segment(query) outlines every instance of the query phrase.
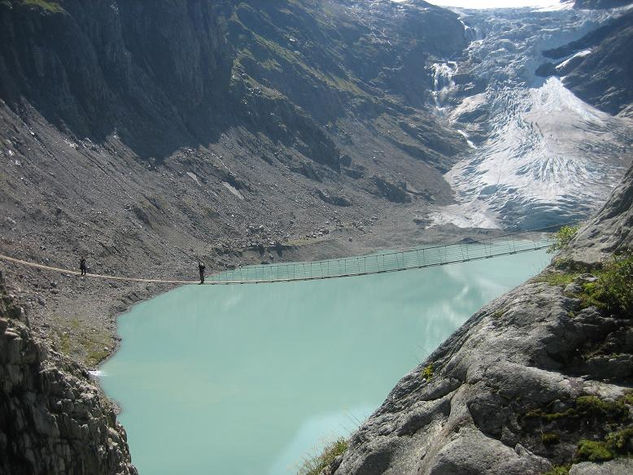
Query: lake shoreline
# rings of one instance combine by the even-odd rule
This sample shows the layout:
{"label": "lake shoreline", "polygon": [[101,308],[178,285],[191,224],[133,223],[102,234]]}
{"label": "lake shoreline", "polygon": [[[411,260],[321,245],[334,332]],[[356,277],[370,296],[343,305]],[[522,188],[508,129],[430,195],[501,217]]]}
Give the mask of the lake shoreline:
{"label": "lake shoreline", "polygon": [[[489,297],[478,297],[474,301],[465,295],[479,295],[476,282],[491,280],[494,268],[499,272],[516,272],[517,258],[525,263],[517,267],[521,269],[532,266],[531,254],[431,268],[416,272],[414,271],[358,277],[355,279],[278,284],[273,293],[270,286],[181,286],[171,298],[159,296],[159,302],[144,302],[145,308],[137,308],[137,317],[119,321],[127,345],[117,353],[117,358],[109,360],[105,372],[107,381],[101,383],[109,397],[121,400],[124,410],[121,421],[127,428],[133,455],[137,452],[139,424],[133,418],[141,417],[143,431],[156,417],[144,413],[148,401],[167,397],[169,402],[164,403],[179,410],[192,404],[191,397],[208,401],[217,396],[203,396],[204,391],[186,387],[192,382],[203,382],[212,374],[214,382],[224,370],[238,388],[261,379],[266,382],[263,387],[269,396],[255,397],[263,411],[275,414],[275,402],[285,391],[272,388],[303,386],[292,379],[289,380],[284,375],[301,379],[306,368],[310,368],[308,384],[316,384],[327,392],[319,398],[309,390],[310,396],[294,395],[291,400],[308,401],[314,399],[313,404],[327,404],[316,411],[320,413],[331,413],[334,408],[356,407],[365,403],[362,400],[339,401],[345,393],[343,382],[328,382],[329,371],[321,375],[318,370],[320,366],[336,368],[336,362],[327,363],[328,358],[337,353],[326,349],[332,343],[344,352],[335,361],[346,360],[341,375],[361,375],[369,371],[367,382],[376,379],[376,375],[388,375],[377,389],[363,391],[363,394],[373,394],[372,401],[376,406],[402,374],[408,370],[444,341],[470,314],[490,298],[505,292],[507,277],[503,277],[504,287],[486,285],[480,289]],[[131,378],[141,393],[144,386],[152,387],[152,396],[146,395],[140,407],[112,392],[112,384],[122,373],[134,372],[134,365],[123,370],[121,359],[129,358],[132,353],[142,359],[141,373]],[[194,356],[182,369],[170,371],[170,388],[160,389],[154,387],[151,367],[159,364],[162,381],[165,372],[201,344],[204,351],[220,351],[213,356]],[[319,362],[319,367],[311,367],[308,362],[300,365],[301,370],[283,369],[289,360],[298,360],[297,354],[305,357],[311,353],[299,350],[294,356],[274,356],[270,352],[283,347],[322,349],[326,353],[311,358]],[[399,345],[399,349],[379,359],[381,364],[397,364],[397,369],[381,369],[381,366],[371,362],[378,348],[384,347],[384,333],[387,327],[393,339],[393,331],[408,338],[409,343]],[[454,291],[461,296],[456,298],[449,289],[436,289],[437,274],[466,286],[463,291]],[[239,356],[241,362],[234,371],[230,369],[231,360],[224,361],[220,347],[243,348],[248,350],[230,358]],[[242,388],[229,399],[230,404],[219,413],[229,413],[232,406],[247,410],[248,402],[238,402],[240,395],[256,393]],[[444,294],[461,317],[451,317],[452,313],[441,306],[436,308],[431,303],[432,296]],[[357,334],[363,343],[362,350],[371,352],[353,364],[349,358],[358,356],[359,348],[353,350]],[[437,329],[430,318],[450,324],[450,329],[436,335]],[[265,372],[251,356],[256,353],[266,367],[276,368],[272,375]],[[188,299],[200,294],[204,301],[200,309]],[[176,420],[190,420],[190,415],[170,416],[170,428]],[[395,331],[394,322],[408,322],[406,329]],[[173,312],[178,312],[178,331],[174,332]],[[358,329],[345,328],[360,317]],[[475,272],[475,277],[458,277],[461,272]],[[225,341],[238,334],[240,338],[234,345]],[[285,309],[293,300],[299,305],[296,310]],[[281,424],[279,416],[263,426]],[[281,336],[294,328],[298,333],[295,336]],[[197,311],[209,312],[209,317],[194,316]],[[224,394],[223,386],[218,386],[212,394]],[[161,452],[158,438],[152,451]],[[432,342],[418,341],[419,337],[434,338]],[[246,418],[256,420],[264,415],[259,413]],[[143,469],[143,456],[134,462]],[[167,316],[158,317],[156,312],[172,312]],[[333,398],[338,402],[328,407],[327,401]],[[269,449],[268,457],[281,449]],[[348,344],[340,340],[348,337],[353,339]],[[229,404],[221,398],[214,404]],[[413,359],[408,348],[414,353],[422,352]],[[151,316],[151,319],[139,318],[141,314]],[[379,300],[361,298],[363,294]],[[358,295],[352,303],[348,296]],[[195,370],[196,365],[203,364],[203,369]],[[250,294],[253,303],[244,300]],[[296,297],[284,296],[291,291]],[[219,423],[215,418],[211,424],[217,426]],[[471,302],[462,309],[462,302]],[[286,430],[284,438],[292,437]],[[185,346],[179,351],[182,339]],[[196,419],[203,415],[197,411]],[[534,268],[530,275],[539,271]]]}

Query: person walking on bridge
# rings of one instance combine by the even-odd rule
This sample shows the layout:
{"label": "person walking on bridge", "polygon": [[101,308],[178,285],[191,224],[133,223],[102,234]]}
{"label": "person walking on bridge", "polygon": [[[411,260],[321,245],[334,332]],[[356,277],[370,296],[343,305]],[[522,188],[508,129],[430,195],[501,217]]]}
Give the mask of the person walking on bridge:
{"label": "person walking on bridge", "polygon": [[204,284],[205,275],[205,267],[204,263],[200,262],[199,262],[198,266],[200,278],[200,285]]}
{"label": "person walking on bridge", "polygon": [[81,276],[85,276],[87,272],[87,268],[86,261],[85,257],[81,257],[80,262],[80,266]]}

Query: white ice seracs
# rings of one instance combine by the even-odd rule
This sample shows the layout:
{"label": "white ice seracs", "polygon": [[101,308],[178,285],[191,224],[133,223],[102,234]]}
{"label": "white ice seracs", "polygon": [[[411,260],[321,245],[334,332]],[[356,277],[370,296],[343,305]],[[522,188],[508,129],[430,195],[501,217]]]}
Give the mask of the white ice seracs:
{"label": "white ice seracs", "polygon": [[[617,183],[623,172],[625,161],[621,144],[628,129],[620,119],[614,118],[584,103],[563,86],[558,78],[550,78],[539,88],[503,91],[491,101],[496,119],[495,130],[485,144],[451,169],[446,178],[455,190],[467,216],[472,216],[472,209],[485,210],[498,216],[505,227],[534,228],[560,222],[563,217],[573,220],[586,213],[604,198]],[[451,222],[461,226],[463,218],[458,217]],[[447,209],[444,214],[455,215],[455,209]],[[438,223],[446,220],[447,216],[435,219]]]}
{"label": "white ice seracs", "polygon": [[[601,204],[619,180],[630,163],[630,149],[633,142],[633,121],[604,113],[585,103],[564,87],[560,79],[553,77],[546,79],[535,76],[534,70],[548,59],[542,56],[542,50],[560,46],[581,37],[607,18],[604,13],[565,11],[547,12],[508,11],[494,15],[474,14],[463,17],[480,32],[483,39],[471,42],[467,52],[468,58],[454,68],[486,85],[485,91],[465,97],[455,106],[455,96],[445,91],[439,112],[444,113],[448,122],[468,139],[471,147],[445,177],[454,190],[457,205],[437,208],[431,215],[433,224],[452,224],[462,227],[476,226],[533,229],[583,218]],[[576,53],[575,57],[589,54],[584,50]],[[436,73],[444,70],[434,65]]]}

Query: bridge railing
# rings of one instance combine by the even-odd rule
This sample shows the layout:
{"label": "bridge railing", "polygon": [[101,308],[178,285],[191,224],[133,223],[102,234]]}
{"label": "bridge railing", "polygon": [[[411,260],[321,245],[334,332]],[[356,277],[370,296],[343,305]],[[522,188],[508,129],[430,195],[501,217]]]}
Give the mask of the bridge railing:
{"label": "bridge railing", "polygon": [[500,239],[488,239],[474,242],[429,246],[399,251],[388,251],[366,255],[310,262],[269,264],[244,267],[220,273],[209,278],[212,283],[228,283],[284,282],[335,278],[393,272],[489,258],[523,252],[533,251],[548,247],[552,242],[543,238],[531,238],[524,236],[519,238],[507,237]]}

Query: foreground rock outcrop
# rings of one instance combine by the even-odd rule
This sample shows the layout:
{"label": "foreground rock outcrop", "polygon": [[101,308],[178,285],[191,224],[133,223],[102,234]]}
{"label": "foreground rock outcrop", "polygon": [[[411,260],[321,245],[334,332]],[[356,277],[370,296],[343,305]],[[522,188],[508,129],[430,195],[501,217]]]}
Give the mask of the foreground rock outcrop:
{"label": "foreground rock outcrop", "polygon": [[479,473],[514,474],[543,473],[556,469],[558,473],[632,473],[633,460],[624,457],[633,453],[633,325],[630,302],[623,307],[603,304],[595,290],[608,271],[599,264],[611,261],[614,253],[628,255],[629,263],[619,284],[630,293],[630,251],[633,247],[632,223],[633,170],[630,170],[605,207],[577,235],[568,249],[542,274],[483,308],[424,362],[400,381],[377,412],[351,437],[349,450],[327,469],[325,473],[409,473],[440,474]]}
{"label": "foreground rock outcrop", "polygon": [[132,466],[124,429],[117,422],[114,408],[90,379],[86,370],[69,360],[47,350],[43,344],[34,340],[28,321],[23,312],[5,292],[3,278],[0,272],[0,474],[137,474],[136,469]]}

